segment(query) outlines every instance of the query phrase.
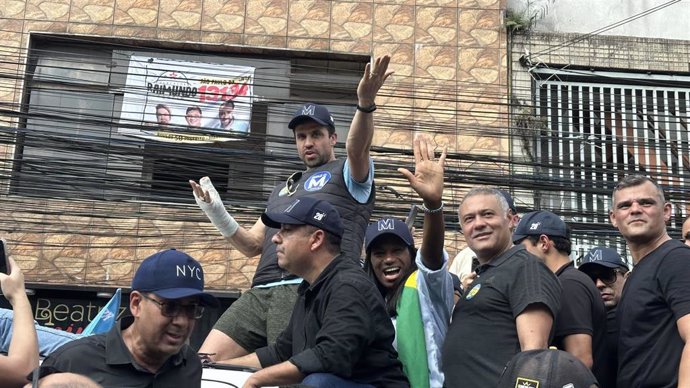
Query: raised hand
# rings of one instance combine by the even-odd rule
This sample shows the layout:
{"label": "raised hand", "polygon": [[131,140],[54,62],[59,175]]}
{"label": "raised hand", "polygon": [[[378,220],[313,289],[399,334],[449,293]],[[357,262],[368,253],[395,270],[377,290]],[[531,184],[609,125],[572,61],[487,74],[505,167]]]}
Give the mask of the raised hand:
{"label": "raised hand", "polygon": [[394,71],[387,71],[390,60],[390,55],[383,55],[385,56],[375,58],[373,62],[367,64],[362,78],[359,83],[357,90],[358,104],[363,107],[368,107],[375,103],[375,99],[379,90],[385,81]]}
{"label": "raised hand", "polygon": [[444,167],[447,150],[445,146],[440,156],[437,161],[434,154],[434,148],[428,135],[423,134],[415,137],[414,144],[415,170],[414,174],[404,168],[397,169],[409,182],[411,186],[423,200],[426,207],[430,209],[435,209],[441,206],[444,180]]}

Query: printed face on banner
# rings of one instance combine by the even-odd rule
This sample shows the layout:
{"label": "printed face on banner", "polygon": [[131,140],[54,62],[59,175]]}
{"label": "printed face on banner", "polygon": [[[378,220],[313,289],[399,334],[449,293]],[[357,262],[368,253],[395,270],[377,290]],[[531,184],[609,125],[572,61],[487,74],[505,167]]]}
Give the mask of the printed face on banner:
{"label": "printed face on banner", "polygon": [[137,56],[131,56],[122,107],[119,133],[151,140],[171,142],[203,143],[221,141],[237,140],[237,135],[247,135],[250,131],[254,75],[255,67],[221,64],[214,64]]}

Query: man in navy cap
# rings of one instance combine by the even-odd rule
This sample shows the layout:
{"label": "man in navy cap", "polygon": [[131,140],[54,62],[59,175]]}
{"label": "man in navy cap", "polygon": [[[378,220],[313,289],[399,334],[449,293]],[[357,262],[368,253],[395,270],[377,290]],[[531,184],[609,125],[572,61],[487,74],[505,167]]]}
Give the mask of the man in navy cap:
{"label": "man in navy cap", "polygon": [[569,256],[571,252],[570,230],[562,219],[554,213],[546,211],[536,211],[525,214],[513,233],[513,243],[524,245],[529,252],[541,259],[558,278],[562,287],[561,308],[554,320],[553,338],[550,344],[575,356],[591,370],[603,387],[608,387],[615,383],[615,364],[609,364],[606,343],[606,312],[598,291],[586,275],[576,270]]}
{"label": "man in navy cap", "polygon": [[303,279],[288,327],[281,333],[276,342],[253,353],[228,362],[263,369],[253,374],[245,384],[246,388],[300,383],[314,387],[348,387],[357,388],[380,387],[409,387],[393,346],[394,330],[380,294],[357,263],[341,254],[341,240],[344,233],[344,226],[336,209],[328,202],[307,196],[294,200],[282,209],[265,213],[261,217],[263,224],[279,230],[272,238],[277,247],[278,265]]}
{"label": "man in navy cap", "polygon": [[131,287],[129,308],[132,316],[124,318],[109,332],[75,340],[54,351],[43,363],[42,367],[53,367],[61,371],[81,374],[89,377],[106,388],[133,387],[201,387],[201,365],[198,355],[187,344],[196,322],[203,314],[205,306],[217,306],[218,302],[213,296],[204,292],[204,274],[201,265],[190,256],[180,251],[171,249],[156,253],[143,261],[134,276]]}
{"label": "man in navy cap", "polygon": [[[618,333],[618,327],[616,321],[616,309],[621,297],[625,280],[625,276],[629,270],[628,266],[619,254],[613,249],[606,247],[595,247],[584,256],[578,269],[586,274],[594,281],[595,285],[599,291],[607,312],[607,332],[606,336],[607,350],[607,355],[610,365],[617,365]],[[615,381],[608,385],[615,388]]]}
{"label": "man in navy cap", "polygon": [[[297,171],[276,186],[268,199],[266,212],[282,210],[295,199],[307,195],[330,201],[344,219],[343,255],[355,262],[359,261],[364,235],[374,205],[374,167],[369,151],[373,136],[373,114],[377,92],[391,72],[386,71],[391,57],[384,56],[367,65],[357,90],[358,106],[351,125],[346,144],[347,159],[336,159],[334,149],[337,139],[334,120],[327,108],[318,104],[308,103],[299,108],[288,125],[293,131],[298,154],[306,167],[306,171]],[[268,226],[260,219],[250,228],[242,228],[226,210],[222,201],[208,178],[204,177],[198,183],[190,181],[197,203],[229,243],[248,257],[261,255],[252,283],[252,288],[243,294],[220,318],[201,347],[200,352],[211,354],[211,358],[216,361],[239,357],[275,341],[276,337],[286,326],[297,295],[296,291],[301,279],[278,265],[276,248],[271,238],[278,230]]]}

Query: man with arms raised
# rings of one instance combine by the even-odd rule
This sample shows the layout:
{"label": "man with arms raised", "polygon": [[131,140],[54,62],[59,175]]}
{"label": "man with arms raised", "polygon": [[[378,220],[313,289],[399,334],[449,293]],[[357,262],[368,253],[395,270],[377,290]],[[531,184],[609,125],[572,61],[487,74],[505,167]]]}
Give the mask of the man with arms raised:
{"label": "man with arms raised", "polygon": [[262,214],[264,225],[280,230],[272,237],[278,251],[278,265],[304,279],[298,290],[299,295],[288,326],[280,335],[276,342],[249,355],[229,361],[230,363],[264,368],[250,376],[244,388],[301,383],[316,388],[342,387],[361,388],[386,387],[409,387],[393,346],[394,330],[380,294],[358,263],[340,254],[340,245],[344,230],[339,214],[328,202],[306,196],[295,200],[283,209]]}
{"label": "man with arms raised", "polygon": [[204,306],[217,306],[217,300],[211,295],[203,292],[204,281],[203,270],[198,262],[183,252],[172,249],[156,253],[143,261],[133,277],[129,308],[132,316],[124,318],[108,332],[75,340],[63,346],[46,358],[41,367],[53,367],[63,372],[72,372],[87,376],[106,388],[137,387],[146,388],[165,387],[201,387],[201,363],[195,351],[186,344],[194,328],[196,320],[203,316]]}
{"label": "man with arms raised", "polygon": [[[347,159],[335,159],[334,149],[337,139],[333,118],[325,107],[315,104],[306,104],[300,108],[288,125],[293,131],[299,156],[306,166],[306,171],[295,172],[283,183],[278,184],[268,199],[266,212],[282,210],[296,199],[308,195],[329,201],[341,214],[345,228],[342,247],[343,255],[355,262],[359,261],[364,235],[374,204],[373,163],[368,154],[373,136],[373,122],[374,100],[380,87],[391,73],[387,71],[390,58],[385,56],[376,59],[372,66],[367,64],[357,90],[358,106],[349,131],[346,145]],[[190,181],[197,202],[225,238],[237,249],[248,257],[262,254],[250,288],[220,318],[199,351],[211,354],[212,359],[218,361],[245,355],[274,341],[287,324],[297,295],[296,290],[301,280],[278,266],[275,244],[271,240],[277,229],[268,227],[260,219],[249,229],[243,228],[229,215],[215,190],[207,178],[202,178],[201,185]]]}
{"label": "man with arms raised", "polygon": [[445,386],[449,388],[460,387],[492,387],[496,385],[507,362],[520,351],[547,348],[553,320],[559,309],[561,289],[556,277],[542,262],[526,251],[524,246],[513,246],[511,228],[513,217],[505,198],[498,190],[486,188],[474,188],[467,194],[460,205],[459,214],[460,224],[468,245],[476,254],[480,264],[476,271],[476,276],[456,305],[442,351],[442,368],[445,375]]}
{"label": "man with arms raised", "polygon": [[666,202],[662,188],[647,176],[631,175],[621,180],[613,191],[610,219],[626,240],[635,266],[626,281],[617,313],[619,327],[618,374],[618,387],[625,388],[685,388],[690,387],[690,347],[687,342],[690,335],[690,248],[677,240],[672,240],[665,229],[672,214],[672,205]]}

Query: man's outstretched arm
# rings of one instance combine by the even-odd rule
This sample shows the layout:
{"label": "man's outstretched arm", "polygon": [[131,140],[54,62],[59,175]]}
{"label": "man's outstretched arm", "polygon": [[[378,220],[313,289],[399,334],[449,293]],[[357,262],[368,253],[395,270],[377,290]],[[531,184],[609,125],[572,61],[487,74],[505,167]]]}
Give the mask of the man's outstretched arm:
{"label": "man's outstretched arm", "polygon": [[[350,172],[353,179],[358,182],[363,182],[367,179],[369,172],[369,152],[373,137],[373,113],[369,113],[363,112],[357,109],[351,124],[346,143],[346,147],[348,159],[350,166]],[[393,72],[387,71],[390,60],[390,56],[386,55],[377,58],[371,63],[367,64],[362,78],[359,83],[357,90],[358,106],[364,109],[370,107],[375,103],[375,99],[379,90],[385,81]]]}

